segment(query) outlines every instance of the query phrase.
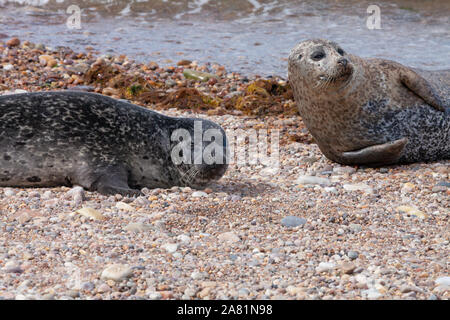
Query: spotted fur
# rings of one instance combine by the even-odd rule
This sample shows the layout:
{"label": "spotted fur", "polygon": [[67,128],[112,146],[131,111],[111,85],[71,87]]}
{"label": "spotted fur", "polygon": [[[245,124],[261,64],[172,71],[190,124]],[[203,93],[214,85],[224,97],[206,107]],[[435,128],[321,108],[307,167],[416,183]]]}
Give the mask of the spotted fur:
{"label": "spotted fur", "polygon": [[[175,129],[183,128],[192,133],[194,120],[202,120],[203,130],[214,128],[219,129],[225,134],[219,125],[207,120],[169,117],[129,103],[92,93],[62,91],[30,93],[0,96],[0,186],[46,187],[64,185],[79,185],[90,190],[96,190],[106,194],[138,194],[137,188],[147,187],[152,188],[179,185],[201,186],[222,176],[226,169],[226,164],[175,165],[171,158],[171,151],[175,144],[170,140],[171,134]],[[185,180],[185,173],[195,167],[196,175]]]}
{"label": "spotted fur", "polygon": [[404,163],[450,159],[450,70],[431,72],[411,69],[393,61],[378,59],[364,59],[347,53],[336,43],[320,39],[301,42],[291,52],[289,59],[289,78],[299,110],[303,120],[324,154],[330,159],[337,162],[347,164],[384,165],[394,163]]}

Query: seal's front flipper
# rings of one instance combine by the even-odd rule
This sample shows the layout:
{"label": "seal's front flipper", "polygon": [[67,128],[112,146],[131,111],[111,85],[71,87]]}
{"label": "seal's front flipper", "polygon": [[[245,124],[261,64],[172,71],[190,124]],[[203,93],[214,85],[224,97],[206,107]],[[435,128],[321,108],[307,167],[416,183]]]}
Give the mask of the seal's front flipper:
{"label": "seal's front flipper", "polygon": [[434,90],[431,84],[424,78],[412,70],[405,67],[400,71],[400,81],[409,89],[424,100],[428,104],[437,110],[447,113],[450,108],[450,106],[446,105],[443,98],[439,96],[438,91]]}
{"label": "seal's front flipper", "polygon": [[398,140],[397,140],[383,144],[370,146],[359,150],[348,152],[343,152],[341,155],[342,160],[348,164],[357,164],[377,166],[384,165],[392,164],[397,162],[400,157],[405,146],[407,142],[407,138],[403,138]]}
{"label": "seal's front flipper", "polygon": [[102,194],[107,195],[111,195],[120,194],[124,196],[137,196],[142,195],[140,191],[135,189],[131,189],[128,185],[128,175],[127,171],[124,167],[120,166],[108,166],[105,170],[94,183],[90,189],[96,190]]}

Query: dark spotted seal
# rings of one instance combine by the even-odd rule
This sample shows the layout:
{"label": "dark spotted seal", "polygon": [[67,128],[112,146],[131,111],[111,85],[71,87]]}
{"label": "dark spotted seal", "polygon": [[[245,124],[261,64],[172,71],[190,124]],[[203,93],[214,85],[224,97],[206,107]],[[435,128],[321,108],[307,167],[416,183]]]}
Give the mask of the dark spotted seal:
{"label": "dark spotted seal", "polygon": [[[135,105],[98,94],[83,92],[59,91],[61,92],[40,92],[0,96],[0,186],[47,187],[65,185],[79,185],[89,190],[96,190],[103,194],[137,195],[142,187],[154,188],[159,187],[184,186],[201,187],[221,177],[227,168],[225,157],[221,160],[217,157],[226,153],[226,137],[222,127],[210,121],[198,119],[169,117]],[[222,135],[222,141],[211,134],[210,142],[198,138],[196,147],[193,139],[179,135],[173,140],[173,133],[180,132],[194,136],[194,128],[201,130],[200,134],[212,130]],[[195,153],[190,151],[194,148],[200,149],[200,153],[214,142],[211,156],[218,156],[207,162],[193,158]],[[174,161],[171,153],[176,149],[175,154],[181,158]],[[179,147],[183,138],[185,143],[188,149]]]}
{"label": "dark spotted seal", "polygon": [[380,59],[364,59],[347,53],[336,43],[325,40],[309,40],[300,43],[291,52],[289,58],[289,78],[299,110],[305,124],[317,142],[320,149],[328,159],[344,164],[361,164],[373,166],[443,159],[450,159],[450,70],[431,72],[412,69],[392,61]]}

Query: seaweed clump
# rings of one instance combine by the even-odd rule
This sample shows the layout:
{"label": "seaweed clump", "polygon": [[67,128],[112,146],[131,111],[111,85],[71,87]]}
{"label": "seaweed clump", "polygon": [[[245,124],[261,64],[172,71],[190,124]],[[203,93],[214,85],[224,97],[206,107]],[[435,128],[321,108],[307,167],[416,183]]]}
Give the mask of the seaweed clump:
{"label": "seaweed clump", "polygon": [[218,108],[221,101],[217,98],[216,100],[210,96],[204,94],[194,88],[181,88],[169,93],[166,96],[161,102],[162,105],[169,106],[173,108],[182,109],[187,109],[199,111],[206,111]]}
{"label": "seaweed clump", "polygon": [[234,96],[224,99],[223,104],[224,108],[228,110],[238,110],[247,115],[259,116],[284,114],[287,115],[293,115],[297,114],[297,110],[293,101],[293,95],[291,87],[287,84],[280,83],[275,80],[271,79],[266,80],[262,79],[258,79],[258,80],[251,82],[246,88],[243,94],[244,95]]}

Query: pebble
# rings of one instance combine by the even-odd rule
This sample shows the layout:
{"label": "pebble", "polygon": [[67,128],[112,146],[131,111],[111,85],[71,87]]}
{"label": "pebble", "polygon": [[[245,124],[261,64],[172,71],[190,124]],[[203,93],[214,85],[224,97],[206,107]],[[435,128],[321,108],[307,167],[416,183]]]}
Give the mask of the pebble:
{"label": "pebble", "polygon": [[185,297],[189,299],[190,298],[196,295],[197,291],[196,289],[189,287],[185,289],[184,293]]}
{"label": "pebble", "polygon": [[345,274],[352,274],[354,271],[356,267],[353,263],[345,262],[341,264],[341,269],[344,273]]}
{"label": "pebble", "polygon": [[250,290],[246,288],[243,288],[239,289],[238,293],[239,297],[246,297],[250,294]]}
{"label": "pebble", "polygon": [[227,242],[232,243],[239,242],[240,240],[240,238],[233,232],[227,232],[223,233],[218,236],[218,240]]}
{"label": "pebble", "polygon": [[76,298],[80,296],[80,294],[78,290],[70,290],[66,292],[63,294],[72,298]]}
{"label": "pebble", "polygon": [[190,60],[181,60],[177,62],[177,65],[180,66],[186,66],[191,64],[193,62]]}
{"label": "pebble", "polygon": [[52,198],[53,195],[51,191],[49,190],[45,192],[44,193],[41,198],[44,200],[48,200]]}
{"label": "pebble", "polygon": [[242,198],[241,196],[237,195],[231,195],[230,201],[231,200],[232,202],[236,202],[241,200]]}
{"label": "pebble", "polygon": [[265,176],[272,176],[276,175],[279,171],[279,168],[277,167],[266,167],[260,171],[260,175]]}
{"label": "pebble", "polygon": [[85,194],[84,189],[80,186],[76,186],[66,192],[66,198],[70,198],[74,200],[77,196],[80,197],[81,195],[81,200],[85,200]]}
{"label": "pebble", "polygon": [[409,216],[413,215],[414,216],[421,218],[419,219],[424,219],[428,216],[421,211],[416,208],[409,206],[403,205],[398,207],[395,209],[399,212],[407,214]]}
{"label": "pebble", "polygon": [[178,244],[172,243],[168,243],[161,246],[161,247],[169,253],[174,253],[176,252],[178,248]]}
{"label": "pebble", "polygon": [[101,284],[97,289],[98,294],[99,293],[103,293],[110,292],[111,290],[111,288],[105,283]]}
{"label": "pebble", "polygon": [[435,282],[438,286],[437,290],[442,291],[450,290],[450,276],[445,276],[436,279]]}
{"label": "pebble", "polygon": [[359,254],[357,251],[349,251],[347,254],[348,257],[352,260],[354,260],[358,258]]}
{"label": "pebble", "polygon": [[17,37],[13,37],[15,38],[12,38],[6,42],[6,45],[9,47],[15,47],[20,45],[20,41]]}
{"label": "pebble", "polygon": [[320,273],[325,272],[330,272],[334,270],[335,266],[335,264],[330,262],[323,262],[319,263],[318,267],[316,267],[316,272]]}
{"label": "pebble", "polygon": [[306,219],[294,216],[286,216],[288,217],[284,217],[281,221],[281,224],[286,227],[295,227],[306,224]]}
{"label": "pebble", "polygon": [[354,167],[346,166],[342,166],[337,167],[334,167],[332,171],[333,173],[340,174],[352,174],[356,172],[356,169]]}
{"label": "pebble", "polygon": [[448,188],[450,188],[450,182],[445,181],[441,181],[437,183],[436,186],[442,186]]}
{"label": "pebble", "polygon": [[366,285],[368,281],[367,277],[365,275],[361,274],[357,274],[355,277],[355,279],[358,283],[362,285]]}
{"label": "pebble", "polygon": [[135,232],[135,233],[148,231],[149,230],[151,229],[151,226],[144,223],[136,222],[138,223],[130,223],[123,229],[130,232]]}
{"label": "pebble", "polygon": [[206,276],[206,274],[202,272],[195,271],[191,273],[191,278],[194,280],[201,280],[205,278]]}
{"label": "pebble", "polygon": [[213,74],[204,72],[202,72],[190,69],[184,69],[183,74],[187,79],[192,79],[202,81],[204,82],[207,81],[212,78],[217,78],[217,76]]}
{"label": "pebble", "polygon": [[21,224],[25,224],[25,223],[30,221],[36,214],[36,212],[31,211],[27,209],[22,210],[22,213],[19,214],[17,218],[17,221]]}
{"label": "pebble", "polygon": [[10,197],[10,196],[14,196],[17,192],[14,189],[10,188],[5,188],[3,191],[5,196]]}
{"label": "pebble", "polygon": [[296,183],[306,185],[324,185],[328,186],[331,185],[331,181],[329,180],[330,179],[313,176],[302,175],[297,178]]}
{"label": "pebble", "polygon": [[24,271],[21,267],[19,262],[15,260],[11,260],[6,263],[5,262],[4,268],[5,272],[10,273],[21,273]]}
{"label": "pebble", "polygon": [[196,294],[197,298],[202,299],[206,299],[210,293],[211,289],[212,288],[205,288],[201,290]]}
{"label": "pebble", "polygon": [[421,292],[423,291],[419,288],[415,286],[411,285],[404,285],[400,287],[400,292],[402,293],[417,292]]}
{"label": "pebble", "polygon": [[83,208],[76,211],[79,214],[93,220],[103,220],[104,218],[104,216],[98,211],[92,208],[88,207],[83,207]]}
{"label": "pebble", "polygon": [[15,69],[13,68],[15,67],[11,64],[5,64],[7,65],[3,65],[3,70],[8,71]]}
{"label": "pebble", "polygon": [[70,90],[75,91],[89,92],[93,92],[95,91],[95,87],[87,85],[78,85],[70,88],[72,89]]}
{"label": "pebble", "polygon": [[175,87],[177,85],[176,81],[170,79],[165,81],[165,86],[168,87]]}
{"label": "pebble", "polygon": [[55,298],[55,294],[51,293],[47,293],[47,294],[42,295],[42,300],[54,300]]}
{"label": "pebble", "polygon": [[432,188],[432,192],[436,193],[440,192],[444,192],[447,191],[447,187],[445,186],[441,186],[437,185]]}
{"label": "pebble", "polygon": [[179,241],[184,243],[188,243],[192,240],[191,239],[189,236],[185,235],[179,235],[178,237],[177,235],[177,240],[179,240]]}
{"label": "pebble", "polygon": [[162,294],[158,292],[152,292],[154,293],[150,293],[148,296],[150,300],[158,300],[162,299]]}
{"label": "pebble", "polygon": [[286,288],[286,292],[291,295],[295,296],[301,294],[303,294],[305,290],[303,287],[299,287],[291,285],[290,285]]}
{"label": "pebble", "polygon": [[90,282],[85,282],[81,285],[81,289],[85,291],[91,292],[95,287],[94,283]]}
{"label": "pebble", "polygon": [[112,264],[107,267],[102,271],[100,279],[105,280],[112,280],[116,282],[119,282],[125,280],[129,278],[133,275],[133,271],[128,265],[118,264]]}
{"label": "pebble", "polygon": [[349,226],[350,230],[354,233],[358,233],[362,231],[362,226],[359,224],[350,224]]}
{"label": "pebble", "polygon": [[383,296],[377,289],[373,288],[368,288],[370,289],[364,290],[363,289],[362,294],[366,296],[369,299],[377,299]]}
{"label": "pebble", "polygon": [[206,193],[202,191],[196,191],[192,193],[191,196],[195,198],[206,197],[208,196],[207,193]]}
{"label": "pebble", "polygon": [[55,67],[57,64],[57,62],[52,56],[48,55],[43,55],[39,56],[39,61],[41,65],[51,67]]}
{"label": "pebble", "polygon": [[14,94],[25,93],[29,92],[27,90],[19,89],[15,89],[14,92]]}
{"label": "pebble", "polygon": [[343,187],[345,190],[350,191],[362,191],[368,194],[373,194],[374,192],[373,188],[367,185],[362,183],[357,183],[359,184],[344,184]]}
{"label": "pebble", "polygon": [[325,187],[324,190],[325,192],[329,192],[332,193],[337,194],[339,193],[337,189],[334,187]]}
{"label": "pebble", "polygon": [[410,183],[405,183],[402,188],[401,191],[403,193],[409,193],[413,191],[417,187],[414,184]]}
{"label": "pebble", "polygon": [[132,206],[124,202],[120,202],[116,203],[116,208],[120,209],[118,210],[128,211],[132,211],[135,209]]}

